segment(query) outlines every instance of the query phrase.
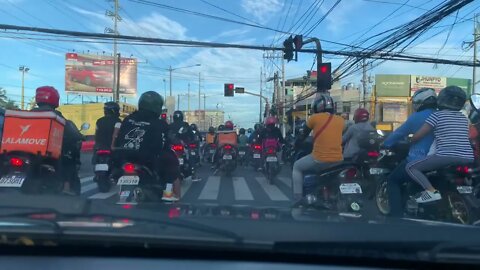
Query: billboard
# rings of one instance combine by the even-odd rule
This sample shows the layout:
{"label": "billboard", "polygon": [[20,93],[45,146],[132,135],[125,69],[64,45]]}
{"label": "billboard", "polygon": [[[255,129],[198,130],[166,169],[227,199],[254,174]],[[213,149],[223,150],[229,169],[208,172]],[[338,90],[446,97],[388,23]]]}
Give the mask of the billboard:
{"label": "billboard", "polygon": [[[67,93],[103,95],[112,93],[113,81],[114,59],[110,56],[89,55],[73,53],[66,53],[65,80],[65,90]],[[137,89],[137,60],[133,58],[121,58],[120,69],[120,83],[119,94],[123,96],[132,96],[136,95]]]}
{"label": "billboard", "polygon": [[375,78],[376,95],[379,97],[408,97],[410,93],[410,75],[376,75]]}
{"label": "billboard", "polygon": [[445,88],[447,85],[447,81],[446,77],[428,76],[412,75],[411,78],[411,95],[412,95],[418,90],[422,88],[434,88],[437,94],[439,93],[441,89]]}
{"label": "billboard", "polygon": [[467,94],[467,95],[471,95],[472,90],[471,79],[455,78],[447,78],[447,83],[446,81],[447,86],[451,86],[454,85],[459,87],[463,89]]}

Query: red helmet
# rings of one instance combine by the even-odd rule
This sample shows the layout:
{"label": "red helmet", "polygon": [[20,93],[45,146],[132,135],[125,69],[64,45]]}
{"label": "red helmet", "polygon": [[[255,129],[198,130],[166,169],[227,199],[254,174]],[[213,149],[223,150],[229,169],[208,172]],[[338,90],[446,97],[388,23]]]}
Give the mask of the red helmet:
{"label": "red helmet", "polygon": [[355,111],[354,116],[354,122],[356,123],[361,122],[365,122],[369,120],[369,113],[366,109],[362,108],[359,108]]}
{"label": "red helmet", "polygon": [[231,121],[226,121],[224,126],[225,128],[225,129],[229,130],[233,130],[234,126],[233,122]]}
{"label": "red helmet", "polygon": [[54,87],[50,86],[41,86],[36,89],[36,91],[35,100],[37,104],[47,104],[55,108],[59,107],[59,101],[60,97],[58,92]]}
{"label": "red helmet", "polygon": [[264,122],[264,123],[267,127],[269,125],[273,125],[277,124],[277,120],[276,117],[272,116],[270,116],[266,118]]}

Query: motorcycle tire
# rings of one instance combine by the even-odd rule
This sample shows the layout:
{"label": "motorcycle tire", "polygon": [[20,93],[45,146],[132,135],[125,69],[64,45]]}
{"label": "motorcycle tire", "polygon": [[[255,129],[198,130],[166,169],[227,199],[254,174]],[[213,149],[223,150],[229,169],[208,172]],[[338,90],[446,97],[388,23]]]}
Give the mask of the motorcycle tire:
{"label": "motorcycle tire", "polygon": [[112,184],[108,178],[108,176],[103,176],[101,177],[96,179],[96,181],[95,181],[97,184],[99,192],[104,193],[106,193],[110,191],[111,187]]}
{"label": "motorcycle tire", "polygon": [[377,185],[375,193],[375,203],[379,212],[383,215],[388,215],[390,212],[387,190],[387,179],[385,178],[377,181]]}
{"label": "motorcycle tire", "polygon": [[461,194],[454,192],[448,192],[444,195],[448,203],[449,207],[448,206],[449,212],[449,218],[451,222],[463,224],[471,224],[475,223],[478,219],[478,217],[473,209]]}

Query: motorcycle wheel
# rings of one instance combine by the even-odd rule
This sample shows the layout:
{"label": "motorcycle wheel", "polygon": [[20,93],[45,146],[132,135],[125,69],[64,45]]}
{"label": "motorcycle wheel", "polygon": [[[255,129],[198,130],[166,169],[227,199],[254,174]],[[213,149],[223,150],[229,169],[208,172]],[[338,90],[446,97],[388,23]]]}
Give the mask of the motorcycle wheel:
{"label": "motorcycle wheel", "polygon": [[471,224],[477,220],[474,216],[474,211],[460,194],[452,192],[447,192],[446,197],[449,207],[449,214],[452,221],[457,223],[466,224]]}
{"label": "motorcycle wheel", "polygon": [[268,183],[269,185],[273,185],[273,181],[275,176],[275,170],[274,166],[267,165],[269,164],[267,162],[266,169]]}
{"label": "motorcycle wheel", "polygon": [[377,207],[379,211],[382,215],[388,215],[390,212],[387,190],[387,181],[388,180],[384,179],[379,181],[378,182],[375,194],[375,199]]}
{"label": "motorcycle wheel", "polygon": [[104,193],[109,192],[111,188],[111,183],[109,179],[108,180],[108,175],[104,174],[100,175],[97,175],[96,177],[96,181],[95,181],[97,184],[99,192]]}

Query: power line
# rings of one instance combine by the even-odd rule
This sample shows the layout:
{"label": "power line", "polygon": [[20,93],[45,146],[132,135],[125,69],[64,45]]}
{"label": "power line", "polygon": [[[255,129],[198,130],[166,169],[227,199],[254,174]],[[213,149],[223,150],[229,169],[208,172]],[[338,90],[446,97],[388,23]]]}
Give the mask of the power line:
{"label": "power line", "polygon": [[309,29],[305,35],[305,36],[309,36],[316,27],[327,18],[330,13],[334,10],[341,1],[342,0],[337,0],[334,5],[330,8],[320,20]]}

